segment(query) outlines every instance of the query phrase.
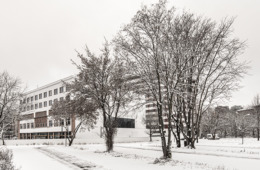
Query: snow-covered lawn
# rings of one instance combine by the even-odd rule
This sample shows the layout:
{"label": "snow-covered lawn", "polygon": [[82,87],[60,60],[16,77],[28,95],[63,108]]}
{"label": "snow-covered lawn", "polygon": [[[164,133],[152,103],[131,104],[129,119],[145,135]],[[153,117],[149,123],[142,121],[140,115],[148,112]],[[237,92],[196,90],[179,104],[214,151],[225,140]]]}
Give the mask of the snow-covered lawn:
{"label": "snow-covered lawn", "polygon": [[114,152],[106,153],[104,144],[98,144],[76,145],[69,147],[58,145],[21,146],[8,146],[8,148],[12,149],[14,154],[14,163],[23,170],[46,169],[50,170],[55,169],[96,169],[127,170],[140,169],[144,170],[173,169],[199,169],[232,170],[236,169],[241,170],[260,170],[260,142],[256,141],[256,139],[244,139],[244,145],[241,144],[241,139],[237,139],[204,140],[200,140],[195,149],[181,148],[172,147],[173,155],[172,160],[168,160],[166,161],[159,159],[162,155],[160,141],[150,142],[126,143],[117,143],[114,148]]}
{"label": "snow-covered lawn", "polygon": [[47,155],[43,153],[38,151],[35,147],[31,146],[8,146],[9,149],[12,149],[14,158],[13,162],[14,162],[16,168],[21,168],[21,170],[55,170],[53,169],[60,170],[70,170],[72,169],[70,164],[68,164],[64,161],[52,158]]}

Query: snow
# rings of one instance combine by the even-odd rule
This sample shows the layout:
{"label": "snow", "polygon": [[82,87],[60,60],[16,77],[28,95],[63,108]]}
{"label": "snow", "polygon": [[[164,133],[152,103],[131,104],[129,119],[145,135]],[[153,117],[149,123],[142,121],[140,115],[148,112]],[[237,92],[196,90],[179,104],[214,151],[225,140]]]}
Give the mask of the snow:
{"label": "snow", "polygon": [[70,147],[61,145],[13,146],[8,146],[8,148],[13,150],[14,156],[14,162],[17,167],[21,167],[21,170],[30,170],[36,169],[43,170],[61,169],[65,170],[70,169],[92,169],[99,170],[104,169],[117,170],[150,169],[148,170],[169,169],[204,169],[227,170],[242,170],[247,169],[254,170],[258,170],[260,166],[260,142],[252,138],[245,138],[242,146],[240,137],[235,139],[230,139],[210,140],[202,139],[196,145],[196,149],[180,148],[175,148],[175,144],[173,144],[172,153],[173,158],[170,160],[163,160],[159,158],[162,156],[160,141],[148,142],[122,143],[116,143],[114,147],[114,151],[109,153],[105,152],[105,144],[94,144],[74,145]]}
{"label": "snow", "polygon": [[72,169],[71,165],[67,165],[66,162],[57,161],[57,159],[54,159],[40,152],[35,148],[37,147],[27,146],[12,146],[7,148],[11,149],[13,152],[13,162],[15,163],[15,167],[17,168],[21,168],[21,170],[35,170],[33,169],[41,170],[45,170],[50,169],[48,170],[55,169],[70,170]]}

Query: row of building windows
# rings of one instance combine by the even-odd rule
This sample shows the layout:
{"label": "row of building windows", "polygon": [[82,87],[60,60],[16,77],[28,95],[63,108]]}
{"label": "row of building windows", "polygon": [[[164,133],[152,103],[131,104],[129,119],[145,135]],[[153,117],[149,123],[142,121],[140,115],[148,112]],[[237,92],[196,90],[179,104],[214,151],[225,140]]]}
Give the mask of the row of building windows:
{"label": "row of building windows", "polygon": [[154,103],[153,104],[149,104],[145,106],[147,107],[145,108],[156,107],[156,104]]}
{"label": "row of building windows", "polygon": [[34,128],[34,123],[23,123],[25,124],[20,124],[20,129],[27,129]]}
{"label": "row of building windows", "polygon": [[[24,106],[22,111],[28,111],[44,107],[51,106],[52,106],[53,103],[59,100],[57,99],[53,99],[55,100],[51,100],[38,103],[33,105],[33,104],[29,106],[25,107]],[[61,101],[65,98],[62,97],[60,97],[60,101]]]}
{"label": "row of building windows", "polygon": [[20,133],[20,139],[63,139],[67,136],[70,136],[71,134],[71,132],[67,133],[68,132],[50,132],[46,133]]}
{"label": "row of building windows", "polygon": [[[49,92],[40,93],[39,95],[35,95],[33,98],[33,96],[29,97],[23,99],[23,102],[21,99],[20,104],[32,102],[35,100],[35,101],[39,99],[45,98],[49,96],[49,97],[52,96],[52,91],[54,95],[57,95],[58,93],[58,88],[56,88],[56,89],[48,91]],[[63,86],[59,88],[59,93],[63,93],[64,92],[64,88]]]}
{"label": "row of building windows", "polygon": [[[59,126],[63,126],[65,125],[64,122],[65,122],[64,120],[58,121],[53,120],[49,120],[49,127],[54,127],[52,126],[56,127]],[[25,124],[20,124],[20,129],[30,129],[34,128],[34,123],[23,123]],[[36,123],[35,129],[36,128],[43,127],[47,127],[47,123],[42,122]],[[67,127],[68,126],[70,125],[70,119],[67,119],[66,122]]]}

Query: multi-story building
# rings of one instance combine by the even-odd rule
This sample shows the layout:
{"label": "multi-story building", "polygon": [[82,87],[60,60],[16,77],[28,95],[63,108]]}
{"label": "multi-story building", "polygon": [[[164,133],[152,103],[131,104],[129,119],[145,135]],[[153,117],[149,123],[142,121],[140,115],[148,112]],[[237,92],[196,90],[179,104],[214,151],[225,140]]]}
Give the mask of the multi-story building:
{"label": "multi-story building", "polygon": [[[26,92],[24,99],[20,101],[20,107],[21,117],[18,122],[17,135],[18,133],[18,139],[57,139],[64,138],[72,132],[75,128],[79,122],[76,118],[72,118],[69,120],[61,120],[57,121],[52,118],[52,113],[51,108],[53,103],[56,101],[64,100],[66,96],[68,89],[64,86],[64,82],[69,82],[74,79],[73,75],[68,77],[54,82],[30,91]],[[137,125],[135,119],[131,118],[134,113],[129,113],[129,115],[123,115],[123,117],[119,116],[118,121],[118,137],[128,136],[137,137],[143,136],[144,130],[140,124],[140,121]],[[76,136],[80,139],[88,137],[95,138],[100,138],[102,135],[102,131],[103,127],[102,118],[99,118],[99,120],[92,131],[85,131],[83,126]],[[67,126],[69,129],[69,134],[66,134],[66,131],[63,126]]]}
{"label": "multi-story building", "polygon": [[[146,116],[146,128],[151,128],[148,126],[152,125],[154,127],[158,125],[159,123],[158,114],[157,109],[156,102],[152,95],[147,95],[145,96],[146,106],[145,112]],[[167,128],[168,128],[168,124],[167,117],[166,115],[168,110],[167,110],[164,105],[163,113],[164,127]]]}
{"label": "multi-story building", "polygon": [[51,116],[51,106],[55,101],[59,101],[64,99],[67,93],[67,90],[63,83],[73,80],[73,76],[68,77],[54,82],[33,90],[27,92],[24,99],[20,101],[20,107],[21,117],[18,122],[18,139],[44,139],[65,138],[65,129],[63,129],[63,126],[66,125],[71,129],[75,128],[75,121],[73,118],[69,120],[65,120],[55,121]]}

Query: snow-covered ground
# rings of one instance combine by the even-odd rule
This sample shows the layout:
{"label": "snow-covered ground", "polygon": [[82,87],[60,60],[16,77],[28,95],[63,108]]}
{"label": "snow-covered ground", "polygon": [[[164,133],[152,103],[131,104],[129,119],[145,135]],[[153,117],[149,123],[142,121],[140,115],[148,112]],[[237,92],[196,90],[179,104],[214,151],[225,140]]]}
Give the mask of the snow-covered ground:
{"label": "snow-covered ground", "polygon": [[260,170],[260,140],[259,142],[255,139],[245,139],[243,146],[241,143],[241,139],[237,138],[237,139],[201,140],[196,145],[196,149],[180,148],[172,147],[173,156],[172,160],[168,160],[166,161],[159,159],[162,155],[160,141],[148,142],[126,143],[117,143],[114,148],[114,152],[106,153],[104,144],[96,144],[76,145],[69,147],[58,145],[19,146],[8,146],[8,148],[13,150],[14,156],[14,162],[17,167],[21,167],[21,170],[47,169],[49,170],[60,169],[64,170],[69,169],[103,169],[120,170],[147,169],[151,170],[164,169],[204,169],[227,170],[246,170]]}

